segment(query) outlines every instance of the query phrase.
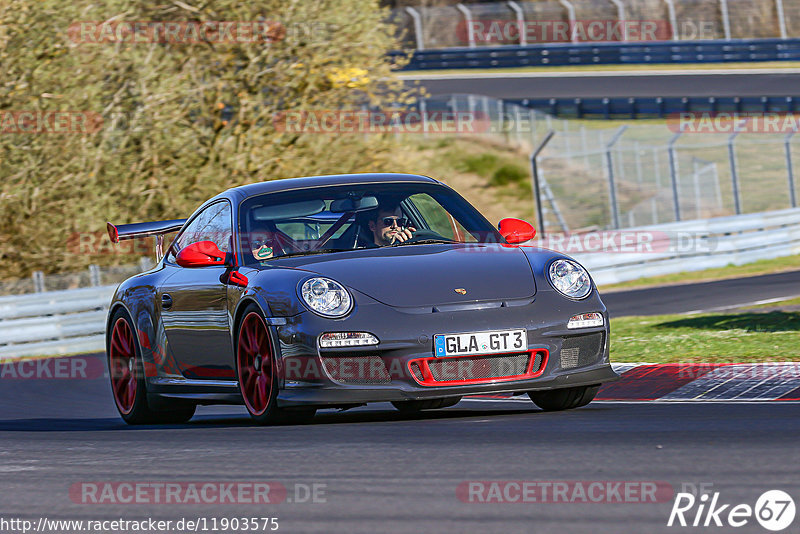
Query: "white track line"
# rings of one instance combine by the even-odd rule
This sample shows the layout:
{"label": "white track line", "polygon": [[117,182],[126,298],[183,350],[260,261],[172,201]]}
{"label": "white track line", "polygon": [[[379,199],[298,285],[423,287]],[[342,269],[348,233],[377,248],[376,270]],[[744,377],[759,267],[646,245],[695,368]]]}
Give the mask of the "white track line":
{"label": "white track line", "polygon": [[800,298],[800,295],[792,295],[790,296],[785,296],[742,303],[733,305],[729,305],[699,310],[695,310],[683,313],[683,315],[691,315],[703,313],[708,313],[752,306],[775,303],[793,299]]}

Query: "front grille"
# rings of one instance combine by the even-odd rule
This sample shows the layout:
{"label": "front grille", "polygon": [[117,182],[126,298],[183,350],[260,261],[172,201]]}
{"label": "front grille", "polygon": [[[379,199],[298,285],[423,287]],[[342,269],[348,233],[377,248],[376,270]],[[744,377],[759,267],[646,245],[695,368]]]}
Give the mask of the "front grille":
{"label": "front grille", "polygon": [[[481,356],[439,359],[430,361],[428,365],[434,380],[438,382],[499,378],[523,375],[527,372],[530,357],[530,353],[521,353],[493,356]],[[534,363],[534,369],[538,369],[542,357],[537,353],[536,357],[538,361]]]}
{"label": "front grille", "polygon": [[593,333],[590,334],[574,336],[563,338],[560,354],[560,365],[562,369],[568,369],[585,366],[594,363],[601,357],[604,345],[604,337],[603,333]]}
{"label": "front grille", "polygon": [[328,375],[335,381],[343,383],[356,384],[386,384],[391,382],[391,377],[382,358],[378,355],[349,355],[345,356],[322,356],[322,362]]}

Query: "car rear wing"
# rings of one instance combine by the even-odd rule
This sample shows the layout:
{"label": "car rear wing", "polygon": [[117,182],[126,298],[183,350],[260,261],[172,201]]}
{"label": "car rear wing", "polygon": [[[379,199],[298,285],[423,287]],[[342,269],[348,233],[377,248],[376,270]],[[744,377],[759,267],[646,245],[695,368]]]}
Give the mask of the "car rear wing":
{"label": "car rear wing", "polygon": [[117,225],[107,222],[107,229],[110,240],[115,243],[125,240],[156,236],[156,242],[155,251],[156,253],[156,261],[160,261],[163,256],[163,235],[181,230],[187,219],[176,219],[170,220]]}

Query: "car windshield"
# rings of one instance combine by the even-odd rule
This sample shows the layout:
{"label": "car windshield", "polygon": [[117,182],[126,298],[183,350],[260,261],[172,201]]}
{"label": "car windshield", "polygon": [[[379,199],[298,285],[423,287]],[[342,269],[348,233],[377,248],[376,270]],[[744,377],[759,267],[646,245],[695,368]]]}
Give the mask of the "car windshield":
{"label": "car windshield", "polygon": [[359,249],[440,243],[504,242],[488,221],[461,197],[450,189],[436,184],[416,183],[389,183],[322,187],[253,196],[243,202],[240,209],[239,230],[240,247],[244,264],[254,266],[280,257],[348,251]]}

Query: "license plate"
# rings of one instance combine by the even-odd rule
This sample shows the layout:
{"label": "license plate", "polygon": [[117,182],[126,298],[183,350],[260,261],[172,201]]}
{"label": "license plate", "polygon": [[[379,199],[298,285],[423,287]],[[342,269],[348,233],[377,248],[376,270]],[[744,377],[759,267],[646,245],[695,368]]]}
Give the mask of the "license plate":
{"label": "license plate", "polygon": [[496,331],[456,334],[435,334],[434,339],[434,351],[436,357],[459,355],[487,354],[523,351],[527,349],[527,342],[526,329],[514,330]]}

